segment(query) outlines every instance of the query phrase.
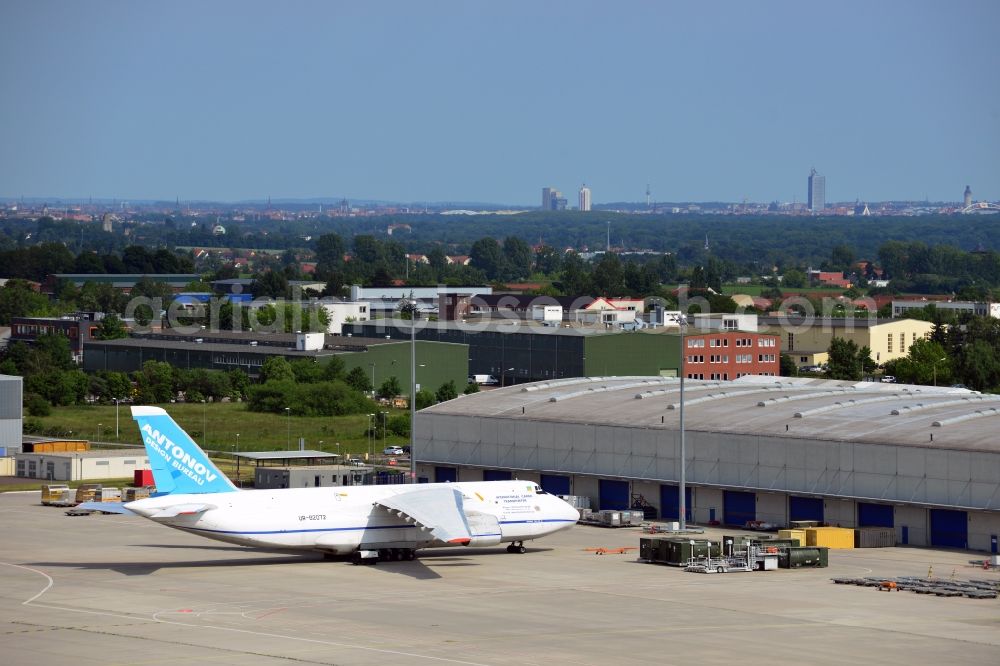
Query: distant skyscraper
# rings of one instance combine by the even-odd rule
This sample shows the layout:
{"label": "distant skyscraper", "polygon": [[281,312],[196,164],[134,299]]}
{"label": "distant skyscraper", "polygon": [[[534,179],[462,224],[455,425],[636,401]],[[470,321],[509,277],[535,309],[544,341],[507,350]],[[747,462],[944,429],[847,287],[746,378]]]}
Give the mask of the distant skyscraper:
{"label": "distant skyscraper", "polygon": [[579,191],[579,197],[578,199],[580,211],[591,211],[591,190],[584,184]]}
{"label": "distant skyscraper", "polygon": [[566,206],[566,200],[559,191],[551,187],[545,187],[542,191],[542,210],[563,210]]}
{"label": "distant skyscraper", "polygon": [[972,194],[971,187],[967,185],[964,192],[964,197],[963,204],[966,208],[972,205]]}
{"label": "distant skyscraper", "polygon": [[825,207],[825,176],[820,176],[813,167],[808,178],[808,209],[814,213],[823,211]]}

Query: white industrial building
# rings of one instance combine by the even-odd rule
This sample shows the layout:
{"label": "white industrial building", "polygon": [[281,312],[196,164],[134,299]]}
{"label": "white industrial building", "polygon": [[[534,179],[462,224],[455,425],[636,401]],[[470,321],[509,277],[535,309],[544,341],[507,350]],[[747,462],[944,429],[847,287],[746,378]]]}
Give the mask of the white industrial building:
{"label": "white industrial building", "polygon": [[370,317],[369,302],[352,302],[323,299],[318,303],[326,312],[328,317],[327,334],[341,335],[343,324],[353,322],[368,321]]}
{"label": "white industrial building", "polygon": [[[1000,443],[994,429],[1000,415],[1000,396],[981,395],[964,389],[749,376],[733,382],[686,381],[684,397],[688,520],[739,526],[755,519],[782,526],[796,520],[818,520],[834,525],[895,527],[898,543],[996,551],[1000,525]],[[417,415],[414,446],[420,480],[436,481],[517,478],[536,481],[550,493],[588,496],[594,508],[627,508],[639,502],[655,508],[660,519],[678,519],[680,385],[677,379],[650,377],[597,377],[531,383],[465,396],[423,410]]]}
{"label": "white industrial building", "polygon": [[22,404],[23,378],[19,376],[0,375],[0,458],[21,451],[23,417]]}
{"label": "white industrial building", "polygon": [[79,481],[122,478],[134,479],[134,471],[149,468],[149,460],[143,448],[94,450],[71,452],[16,453],[16,476],[21,477],[60,481]]}

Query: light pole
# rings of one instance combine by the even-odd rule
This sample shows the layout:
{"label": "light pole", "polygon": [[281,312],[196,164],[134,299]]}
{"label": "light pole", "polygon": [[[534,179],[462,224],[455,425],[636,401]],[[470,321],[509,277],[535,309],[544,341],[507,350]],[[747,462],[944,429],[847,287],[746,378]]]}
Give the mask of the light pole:
{"label": "light pole", "polygon": [[236,476],[237,486],[240,486],[240,481],[239,474],[240,470],[239,463],[239,441],[240,433],[236,433],[235,455],[234,456],[236,459]]}
{"label": "light pole", "polygon": [[386,438],[387,428],[387,421],[388,411],[383,411],[379,413],[381,413],[383,422],[383,449],[385,449],[387,442]]}
{"label": "light pole", "polygon": [[98,422],[97,427],[97,436],[95,440],[96,442],[100,442],[102,424]]}
{"label": "light pole", "polygon": [[286,414],[286,450],[290,450],[290,407],[285,407],[284,410]]}
{"label": "light pole", "polygon": [[937,364],[947,359],[947,356],[939,359],[933,363],[933,384],[936,388],[937,384],[937,380],[936,369]]}
{"label": "light pole", "polygon": [[202,399],[203,409],[203,432],[202,430],[203,445],[207,447],[208,446],[207,433],[207,401]]}
{"label": "light pole", "polygon": [[682,314],[678,321],[680,353],[678,363],[680,381],[679,386],[679,441],[680,449],[679,494],[679,524],[682,531],[686,530],[686,458],[685,435],[684,404],[685,369],[684,364],[685,357],[684,332],[684,327],[686,323],[686,319]]}
{"label": "light pole", "polygon": [[119,439],[119,406],[120,400],[119,398],[115,398],[116,411],[115,416],[116,414],[116,419],[115,436],[117,442]]}
{"label": "light pole", "polygon": [[374,452],[373,439],[374,441],[374,424],[375,414],[370,414],[367,415],[369,419],[368,426],[368,442],[369,460],[371,467],[371,482],[374,483],[374,473],[375,469]]}
{"label": "light pole", "polygon": [[376,394],[376,379],[375,372],[376,364],[371,362],[372,374],[372,397],[374,398]]}
{"label": "light pole", "polygon": [[410,332],[410,348],[411,381],[409,401],[410,405],[410,479],[411,483],[416,483],[415,429],[416,395],[416,358],[415,335],[415,325],[417,313],[417,303],[415,299],[411,299],[409,303],[411,307]]}

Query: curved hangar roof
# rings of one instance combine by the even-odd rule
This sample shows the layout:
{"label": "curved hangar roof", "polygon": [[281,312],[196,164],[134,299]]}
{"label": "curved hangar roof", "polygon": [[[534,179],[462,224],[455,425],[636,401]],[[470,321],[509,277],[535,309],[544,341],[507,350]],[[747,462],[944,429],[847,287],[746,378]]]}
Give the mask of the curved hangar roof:
{"label": "curved hangar roof", "polygon": [[[685,430],[927,447],[947,449],[1000,452],[1000,396],[986,395],[964,389],[800,378],[749,376],[732,381],[685,380]],[[679,426],[679,381],[675,378],[643,377],[591,377],[538,382],[484,391],[427,408],[422,413],[616,425],[677,430]]]}

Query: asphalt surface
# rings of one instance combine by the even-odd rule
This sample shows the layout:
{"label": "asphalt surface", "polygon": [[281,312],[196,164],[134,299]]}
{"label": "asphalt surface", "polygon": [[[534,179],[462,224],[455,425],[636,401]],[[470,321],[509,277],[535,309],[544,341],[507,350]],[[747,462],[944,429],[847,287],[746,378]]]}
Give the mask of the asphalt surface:
{"label": "asphalt surface", "polygon": [[66,517],[61,509],[40,506],[37,493],[0,494],[0,662],[6,666],[58,664],[345,664],[689,664],[854,663],[875,664],[1000,663],[1000,601],[936,597],[832,584],[831,576],[920,576],[988,578],[1000,575],[972,568],[967,562],[983,555],[912,548],[833,551],[829,569],[701,575],[637,561],[637,550],[599,555],[587,548],[637,547],[641,531],[578,526],[531,545],[525,555],[506,554],[502,548],[425,551],[417,561],[358,566],[316,555],[259,552],[206,540],[128,516]]}

